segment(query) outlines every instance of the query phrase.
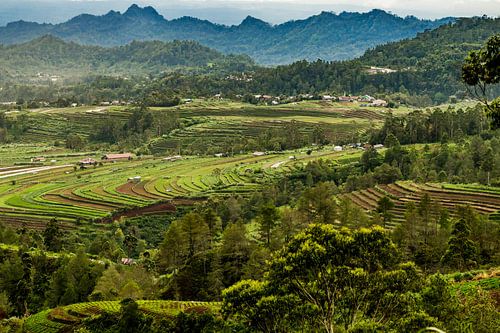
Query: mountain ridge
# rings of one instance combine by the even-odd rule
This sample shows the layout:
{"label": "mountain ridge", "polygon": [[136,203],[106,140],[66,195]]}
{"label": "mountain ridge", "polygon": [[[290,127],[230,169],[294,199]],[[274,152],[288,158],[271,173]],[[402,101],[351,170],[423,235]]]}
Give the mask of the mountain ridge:
{"label": "mountain ridge", "polygon": [[289,21],[278,25],[273,25],[249,15],[238,25],[227,26],[187,16],[171,20],[166,19],[150,6],[142,8],[137,5],[131,5],[123,14],[113,10],[101,16],[82,14],[62,23],[52,24],[18,21],[9,23],[4,27],[0,27],[0,44],[19,44],[47,34],[86,45],[95,45],[109,47],[128,44],[134,40],[160,40],[164,41],[183,40],[193,40],[224,53],[247,54],[262,64],[283,64],[304,59],[345,60],[360,56],[369,48],[389,42],[414,37],[418,33],[454,21],[454,17],[437,20],[421,20],[411,16],[403,18],[378,9],[365,13],[355,13],[343,12],[339,14],[324,12],[305,19]]}

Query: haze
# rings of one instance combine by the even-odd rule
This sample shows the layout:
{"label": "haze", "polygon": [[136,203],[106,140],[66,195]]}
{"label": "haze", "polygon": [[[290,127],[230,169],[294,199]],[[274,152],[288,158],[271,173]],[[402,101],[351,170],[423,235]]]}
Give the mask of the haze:
{"label": "haze", "polygon": [[4,25],[9,22],[19,20],[53,23],[62,22],[81,13],[104,14],[110,10],[124,11],[133,3],[153,6],[164,16],[169,19],[185,16],[192,16],[218,23],[231,25],[240,23],[248,14],[275,24],[294,19],[305,18],[323,11],[357,11],[362,12],[377,8],[386,10],[402,16],[413,15],[422,18],[435,18],[451,16],[478,16],[482,15],[495,16],[500,16],[500,0],[443,0],[438,2],[431,0],[414,1],[410,0],[365,0],[357,1],[355,5],[351,1],[343,0],[314,0],[308,1],[298,0],[180,0],[84,0],[1,0],[0,5],[0,25]]}

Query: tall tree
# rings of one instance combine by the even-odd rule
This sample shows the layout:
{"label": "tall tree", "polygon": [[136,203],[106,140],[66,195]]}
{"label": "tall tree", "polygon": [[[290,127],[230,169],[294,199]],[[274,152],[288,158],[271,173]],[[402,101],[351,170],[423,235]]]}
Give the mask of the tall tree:
{"label": "tall tree", "polygon": [[473,87],[471,93],[484,103],[487,111],[492,120],[492,127],[496,128],[500,127],[500,97],[497,97],[493,102],[489,103],[488,87],[500,83],[500,34],[496,34],[490,38],[480,50],[471,51],[465,61],[462,67],[462,80],[469,86]]}

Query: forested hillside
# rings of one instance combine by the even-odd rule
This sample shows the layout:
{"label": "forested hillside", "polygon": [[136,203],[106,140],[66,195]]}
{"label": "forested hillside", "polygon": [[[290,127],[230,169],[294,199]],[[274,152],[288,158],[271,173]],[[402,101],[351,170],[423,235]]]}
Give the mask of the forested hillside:
{"label": "forested hillside", "polygon": [[176,69],[187,70],[191,72],[206,72],[213,70],[223,73],[227,71],[243,71],[252,69],[254,63],[248,56],[240,56],[224,55],[216,51],[192,41],[184,41],[162,42],[158,41],[134,42],[127,45],[111,48],[79,45],[73,42],[66,42],[53,36],[47,35],[23,44],[6,46],[0,46],[0,65],[7,75],[21,80],[27,77],[32,79],[43,74],[52,76],[56,75],[64,77],[85,77],[91,75],[112,75],[119,74],[129,76],[134,75],[157,74],[162,72]]}
{"label": "forested hillside", "polygon": [[453,20],[449,18],[434,21],[418,19],[414,17],[402,18],[377,9],[367,13],[342,13],[338,15],[327,12],[302,20],[292,21],[274,26],[253,17],[248,17],[238,26],[224,26],[190,17],[184,17],[170,21],[165,19],[151,7],[141,8],[134,4],[123,14],[113,11],[103,16],[81,15],[61,24],[40,24],[22,21],[11,23],[0,29],[0,42],[9,44],[20,43],[48,34],[83,44],[107,46],[115,46],[127,44],[134,40],[195,40],[207,46],[226,53],[246,54],[263,64],[283,64],[303,59],[312,60],[320,59],[329,60],[349,59],[361,55],[368,48],[391,41],[413,37],[419,32],[437,27]]}

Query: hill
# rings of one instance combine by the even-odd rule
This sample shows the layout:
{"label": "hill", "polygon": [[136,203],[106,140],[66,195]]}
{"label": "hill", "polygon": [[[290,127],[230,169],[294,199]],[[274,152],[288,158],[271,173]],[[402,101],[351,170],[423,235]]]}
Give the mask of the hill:
{"label": "hill", "polygon": [[[500,18],[468,18],[459,20],[455,23],[444,25],[434,30],[423,32],[414,38],[379,46],[368,51],[360,58],[345,62],[327,62],[323,61],[309,62],[301,61],[290,65],[261,70],[256,73],[252,82],[255,91],[291,94],[329,91],[338,94],[346,93],[357,94],[387,94],[400,92],[418,95],[426,95],[440,103],[445,102],[450,95],[464,96],[465,87],[460,80],[461,65],[470,50],[479,49],[489,37],[500,31]],[[378,66],[380,71],[369,71],[372,66]]]}
{"label": "hill", "polygon": [[302,20],[292,21],[274,26],[255,18],[249,16],[238,26],[226,26],[190,17],[184,17],[172,20],[166,20],[152,7],[141,8],[133,4],[125,13],[112,11],[102,16],[83,14],[61,24],[42,24],[21,21],[10,23],[0,29],[0,44],[18,44],[49,34],[67,40],[89,45],[112,46],[124,45],[136,40],[194,40],[224,53],[247,54],[262,64],[283,64],[303,59],[312,60],[320,59],[329,60],[340,60],[353,58],[362,55],[365,50],[374,46],[392,41],[413,37],[419,32],[438,27],[454,20],[450,17],[435,21],[423,20],[412,17],[402,18],[380,10],[374,10],[368,13],[342,13],[337,15],[327,12]]}
{"label": "hill", "polygon": [[245,56],[238,56],[226,55],[192,41],[183,41],[163,42],[157,41],[133,42],[127,45],[110,48],[80,45],[73,42],[66,42],[61,39],[47,35],[29,42],[17,45],[0,46],[0,66],[8,75],[18,78],[39,76],[43,73],[65,77],[86,76],[90,74],[103,74],[107,75],[118,74],[127,75],[157,73],[171,69],[179,69],[205,71],[215,68],[220,71],[229,70],[236,70],[241,71],[253,66],[253,61]]}

